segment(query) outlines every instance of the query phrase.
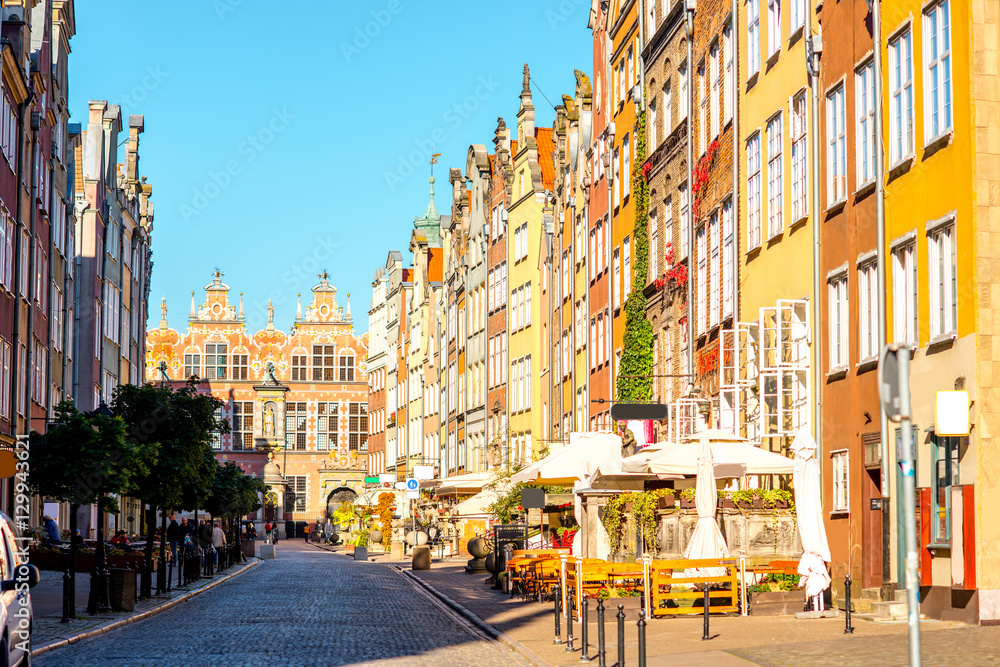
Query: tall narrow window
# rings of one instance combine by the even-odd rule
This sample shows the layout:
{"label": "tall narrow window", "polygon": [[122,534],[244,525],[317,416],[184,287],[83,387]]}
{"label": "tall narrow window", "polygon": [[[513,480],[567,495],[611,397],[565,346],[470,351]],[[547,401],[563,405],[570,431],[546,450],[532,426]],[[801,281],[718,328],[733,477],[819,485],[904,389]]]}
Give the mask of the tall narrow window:
{"label": "tall narrow window", "polygon": [[942,0],[926,10],[924,14],[925,110],[924,116],[925,138],[926,143],[950,130],[952,125],[951,54],[949,0]]}
{"label": "tall narrow window", "polygon": [[847,274],[843,274],[831,279],[828,284],[829,350],[830,371],[844,368],[849,364],[848,349],[848,313]]}
{"label": "tall narrow window", "polygon": [[335,347],[330,345],[314,345],[312,348],[312,381],[331,381],[335,380]]}
{"label": "tall narrow window", "polygon": [[628,133],[623,138],[622,149],[623,154],[622,167],[623,176],[622,179],[622,187],[623,197],[630,195],[631,177],[630,139]]}
{"label": "tall narrow window", "polygon": [[808,188],[806,100],[805,93],[801,93],[793,98],[792,105],[792,120],[791,124],[792,138],[792,205],[793,223],[803,219],[808,213]]}
{"label": "tall narrow window", "polygon": [[955,241],[955,223],[939,226],[928,233],[929,296],[930,308],[930,332],[931,340],[957,331],[957,271]]}
{"label": "tall narrow window", "polygon": [[248,352],[246,348],[237,348],[232,355],[232,380],[247,380],[249,372]]}
{"label": "tall narrow window", "polygon": [[655,150],[658,145],[657,132],[657,101],[654,99],[650,100],[648,106],[648,118],[647,123],[649,130],[649,144],[651,148]]}
{"label": "tall narrow window", "polygon": [[614,184],[613,188],[614,202],[614,206],[617,207],[620,201],[620,194],[622,190],[620,175],[619,149],[615,148],[613,155],[613,176]]}
{"label": "tall narrow window", "polygon": [[349,404],[349,433],[348,446],[351,451],[367,451],[368,429],[368,407],[367,403],[353,402]]}
{"label": "tall narrow window", "polygon": [[320,402],[317,406],[317,450],[321,451],[336,450],[338,447],[338,430],[339,426],[338,409],[338,403],[334,402]]}
{"label": "tall narrow window", "polygon": [[201,377],[201,354],[196,350],[185,351],[184,360],[184,378],[187,379],[191,378],[192,376]]}
{"label": "tall narrow window", "polygon": [[231,449],[236,451],[253,449],[254,428],[253,427],[253,413],[254,405],[253,401],[234,401],[231,422],[231,430],[232,442]]}
{"label": "tall narrow window", "polygon": [[650,237],[649,249],[648,276],[646,276],[647,283],[653,282],[660,274],[659,267],[659,259],[660,255],[659,246],[659,232],[657,222],[657,213],[655,208],[651,204],[651,209],[649,215],[649,221],[648,225]]}
{"label": "tall narrow window", "polygon": [[761,196],[760,133],[756,131],[747,141],[747,209],[748,249],[753,250],[761,245]]}
{"label": "tall narrow window", "polygon": [[769,59],[779,51],[781,44],[781,0],[768,0],[768,55]]}
{"label": "tall narrow window", "polygon": [[735,98],[733,43],[733,29],[731,21],[723,28],[723,55],[725,71],[724,74],[724,84],[722,93],[723,107],[723,118],[724,122],[729,122],[733,116],[733,102]]}
{"label": "tall narrow window", "polygon": [[722,92],[720,87],[721,83],[720,78],[721,72],[719,64],[719,45],[717,41],[710,47],[709,62],[710,104],[709,114],[710,135],[713,139],[717,138],[720,130],[719,126],[720,116],[720,99]]}
{"label": "tall narrow window", "polygon": [[664,127],[663,134],[664,139],[671,134],[674,128],[674,117],[672,103],[672,94],[671,83],[669,80],[664,84],[662,96],[663,103],[662,108],[663,123]]}
{"label": "tall narrow window", "polygon": [[908,26],[904,31],[890,41],[888,50],[890,98],[889,110],[890,128],[890,158],[893,165],[913,154],[913,79],[912,70],[912,33]]}
{"label": "tall narrow window", "polygon": [[961,444],[968,438],[931,435],[932,477],[933,487],[931,491],[931,540],[933,544],[946,545],[951,542],[952,488],[960,485],[960,464]]}
{"label": "tall narrow window", "polygon": [[719,214],[717,210],[710,218],[708,232],[709,254],[709,328],[714,327],[719,323],[721,290],[720,277],[720,245],[719,222]]}
{"label": "tall narrow window", "polygon": [[206,366],[205,364],[206,379],[226,379],[227,375],[227,344],[212,344],[210,343],[206,345]]}
{"label": "tall narrow window", "polygon": [[783,232],[783,138],[783,116],[780,112],[767,123],[768,155],[768,203],[769,239]]}
{"label": "tall narrow window", "polygon": [[863,361],[877,357],[879,353],[878,334],[878,288],[876,270],[877,266],[875,261],[868,261],[858,266],[858,292],[859,298],[858,307],[859,361]]}
{"label": "tall narrow window", "polygon": [[722,314],[723,320],[733,314],[733,282],[735,262],[733,203],[731,199],[723,204],[722,212],[723,236],[722,267]]}
{"label": "tall narrow window", "polygon": [[680,83],[678,104],[680,120],[686,119],[688,115],[689,98],[688,91],[688,74],[687,63],[682,63],[678,69],[679,79]]}
{"label": "tall narrow window", "polygon": [[623,241],[623,298],[627,299],[631,292],[633,279],[632,271],[631,252],[631,240],[629,236],[626,236]]}
{"label": "tall narrow window", "polygon": [[304,350],[293,352],[291,368],[291,377],[292,381],[307,381],[307,371],[308,357]]}
{"label": "tall narrow window", "polygon": [[353,382],[355,378],[355,356],[353,352],[349,351],[344,351],[339,357],[338,369],[339,381],[344,382]]}
{"label": "tall narrow window", "polygon": [[790,0],[790,31],[792,35],[800,29],[804,28],[806,13],[806,0]]}
{"label": "tall narrow window", "polygon": [[704,154],[707,149],[708,117],[709,113],[708,102],[708,94],[704,60],[698,65],[697,72],[697,77],[696,98],[695,103],[698,114],[698,142],[696,154]]}
{"label": "tall narrow window", "polygon": [[290,402],[285,404],[285,418],[286,423],[285,434],[286,449],[296,451],[302,451],[306,450],[307,424],[306,402]]}
{"label": "tall narrow window", "polygon": [[700,336],[706,331],[708,315],[707,302],[707,284],[708,280],[707,265],[707,243],[705,226],[701,224],[696,231],[696,255],[697,269],[696,298],[697,309],[696,316],[697,332]]}
{"label": "tall narrow window", "polygon": [[748,30],[747,53],[747,76],[751,77],[759,72],[760,68],[760,54],[761,50],[760,37],[760,27],[759,0],[747,0],[747,17]]}
{"label": "tall narrow window", "polygon": [[849,512],[849,475],[848,458],[849,454],[847,450],[842,450],[831,453],[833,491],[832,496],[832,512]]}
{"label": "tall narrow window", "polygon": [[918,325],[917,316],[918,296],[917,267],[915,259],[916,242],[910,242],[895,247],[892,251],[893,341],[902,344],[918,344]]}
{"label": "tall narrow window", "polygon": [[855,72],[855,80],[856,120],[857,124],[856,135],[856,152],[857,188],[874,180],[875,136],[874,114],[875,104],[874,63],[870,61]]}
{"label": "tall narrow window", "polygon": [[846,167],[846,153],[845,98],[844,85],[839,85],[827,95],[827,166],[828,182],[827,207],[831,206],[846,199],[847,188]]}
{"label": "tall narrow window", "polygon": [[613,252],[613,304],[616,309],[620,307],[621,301],[621,276],[620,253],[620,248],[615,248]]}
{"label": "tall narrow window", "polygon": [[680,199],[679,222],[681,228],[680,241],[680,253],[678,260],[684,259],[688,258],[690,241],[689,236],[688,214],[689,200],[687,183],[683,183],[678,187]]}

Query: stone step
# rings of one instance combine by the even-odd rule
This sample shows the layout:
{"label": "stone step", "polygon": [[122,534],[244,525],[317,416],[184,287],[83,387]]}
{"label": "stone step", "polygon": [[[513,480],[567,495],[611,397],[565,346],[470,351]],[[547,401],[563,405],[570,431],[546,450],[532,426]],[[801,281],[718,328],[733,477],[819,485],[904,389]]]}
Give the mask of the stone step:
{"label": "stone step", "polygon": [[880,620],[906,620],[908,612],[906,602],[892,601],[874,602],[871,606],[871,612]]}
{"label": "stone step", "polygon": [[876,601],[881,601],[881,588],[863,588],[860,594],[860,598],[856,597],[853,599],[857,600],[862,599]]}

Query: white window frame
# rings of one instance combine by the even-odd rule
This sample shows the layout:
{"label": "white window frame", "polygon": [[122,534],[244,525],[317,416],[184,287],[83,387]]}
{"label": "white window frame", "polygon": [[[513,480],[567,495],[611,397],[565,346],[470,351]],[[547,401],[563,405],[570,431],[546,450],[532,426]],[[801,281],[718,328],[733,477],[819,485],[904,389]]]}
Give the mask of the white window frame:
{"label": "white window frame", "polygon": [[830,452],[831,460],[832,498],[831,513],[848,513],[850,508],[850,483],[849,451],[845,449]]}
{"label": "white window frame", "polygon": [[702,224],[695,229],[697,270],[696,293],[696,313],[697,335],[702,335],[707,331],[708,311],[707,301],[708,275],[707,231],[706,225]]}
{"label": "white window frame", "polygon": [[954,337],[957,333],[957,276],[956,225],[953,216],[947,223],[934,225],[927,231],[928,253],[928,280],[930,335],[931,342],[944,337]]}
{"label": "white window frame", "polygon": [[805,92],[802,92],[792,98],[791,111],[791,122],[792,200],[792,224],[808,216],[808,137],[807,106]]}
{"label": "white window frame", "polygon": [[857,271],[858,295],[859,299],[858,310],[858,334],[859,338],[858,349],[859,364],[877,358],[880,352],[880,347],[878,339],[878,297],[877,262],[873,259],[866,259],[859,263]]}
{"label": "white window frame", "polygon": [[919,341],[918,314],[918,280],[916,256],[916,240],[911,238],[905,242],[899,243],[892,248],[892,286],[893,308],[893,341],[900,344],[918,345]]}
{"label": "white window frame", "polygon": [[842,82],[832,88],[827,95],[827,170],[827,208],[846,200],[847,194],[846,149],[846,96],[844,83]]}
{"label": "white window frame", "polygon": [[913,156],[914,152],[913,68],[912,63],[912,30],[909,24],[888,42],[889,95],[890,145],[890,165],[894,166]]}
{"label": "white window frame", "polygon": [[783,159],[783,113],[780,111],[767,122],[768,160],[768,238],[772,239],[784,231],[784,220]]}
{"label": "white window frame", "polygon": [[848,275],[846,270],[828,278],[829,358],[830,373],[847,368],[849,364],[849,333],[848,324],[849,312],[848,289]]}
{"label": "white window frame", "polygon": [[747,210],[748,250],[757,249],[761,244],[761,189],[760,130],[758,129],[748,138],[746,144],[747,166]]}
{"label": "white window frame", "polygon": [[736,263],[734,237],[733,200],[730,198],[723,203],[722,210],[722,231],[723,237],[722,260],[722,320],[730,317],[733,313],[733,285],[734,271]]}
{"label": "white window frame", "polygon": [[792,36],[799,30],[804,28],[807,9],[806,0],[790,0],[790,32]]}
{"label": "white window frame", "polygon": [[874,61],[870,59],[855,70],[856,141],[856,181],[858,190],[864,185],[874,181],[875,175],[874,167],[875,151],[875,126],[874,122],[875,102],[874,69]]}
{"label": "white window frame", "polygon": [[731,20],[725,26],[723,30],[723,55],[725,71],[724,72],[724,82],[722,94],[723,121],[727,123],[732,120],[733,112],[733,99],[735,99],[735,81],[734,66],[733,43],[733,24]]}
{"label": "white window frame", "polygon": [[780,51],[782,34],[781,27],[781,0],[768,0],[768,60],[772,58]]}
{"label": "white window frame", "polygon": [[760,54],[761,50],[760,35],[760,17],[759,4],[760,0],[747,0],[747,24],[748,28],[747,49],[747,78],[751,78],[760,71]]}
{"label": "white window frame", "polygon": [[923,46],[924,66],[924,139],[925,145],[952,130],[953,125],[952,59],[949,0],[940,0],[925,9],[923,13],[924,42]]}
{"label": "white window frame", "polygon": [[720,98],[722,94],[720,77],[719,54],[719,44],[716,40],[710,48],[709,57],[710,108],[709,113],[710,136],[713,140],[718,138],[720,130]]}

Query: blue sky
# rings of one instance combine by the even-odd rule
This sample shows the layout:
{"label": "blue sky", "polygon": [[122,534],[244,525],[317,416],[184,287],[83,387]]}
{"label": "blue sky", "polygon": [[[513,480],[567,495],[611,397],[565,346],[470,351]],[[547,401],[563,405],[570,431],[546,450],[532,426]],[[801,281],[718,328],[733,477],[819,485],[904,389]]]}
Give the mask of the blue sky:
{"label": "blue sky", "polygon": [[[214,267],[222,268],[235,300],[243,291],[248,328],[264,327],[268,297],[274,300],[276,325],[286,330],[293,321],[297,292],[307,295],[321,269],[328,269],[342,306],[350,292],[356,329],[366,331],[373,274],[391,248],[406,252],[413,218],[426,209],[430,152],[440,152],[436,203],[443,214],[449,210],[448,168],[463,168],[469,143],[490,144],[498,115],[514,128],[525,61],[538,87],[556,104],[574,89],[574,68],[590,73],[592,62],[587,0],[524,1],[496,3],[400,0],[278,3],[259,0],[206,0],[184,3],[103,0],[76,3],[77,35],[71,40],[70,85],[71,122],[86,123],[87,101],[98,98],[122,105],[122,114],[145,114],[145,131],[140,142],[140,171],[152,183],[155,208],[150,326],[158,324],[160,296],[168,298],[170,326],[185,330],[192,289],[200,303]],[[550,125],[555,111],[535,89],[536,125]]]}

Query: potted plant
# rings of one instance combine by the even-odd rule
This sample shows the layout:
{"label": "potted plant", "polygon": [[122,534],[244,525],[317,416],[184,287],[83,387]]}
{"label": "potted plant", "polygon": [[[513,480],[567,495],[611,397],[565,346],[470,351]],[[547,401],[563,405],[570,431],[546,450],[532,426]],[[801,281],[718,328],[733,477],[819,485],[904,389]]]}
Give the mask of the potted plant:
{"label": "potted plant", "polygon": [[679,495],[681,503],[680,505],[682,509],[691,509],[695,508],[695,496],[696,490],[694,486],[681,491]]}
{"label": "potted plant", "polygon": [[721,489],[718,493],[717,509],[736,509],[736,504],[733,498],[731,497],[730,492]]}
{"label": "potted plant", "polygon": [[676,506],[676,500],[675,491],[672,489],[663,489],[657,500],[657,509],[669,509]]}
{"label": "potted plant", "polygon": [[731,497],[738,507],[742,509],[761,509],[763,501],[759,489],[745,489],[731,492]]}
{"label": "potted plant", "polygon": [[772,509],[788,509],[792,503],[792,496],[789,491],[780,489],[771,489],[763,492],[763,502],[765,507]]}
{"label": "potted plant", "polygon": [[356,534],[354,538],[354,560],[359,560],[368,561],[368,538],[369,530],[366,528]]}

